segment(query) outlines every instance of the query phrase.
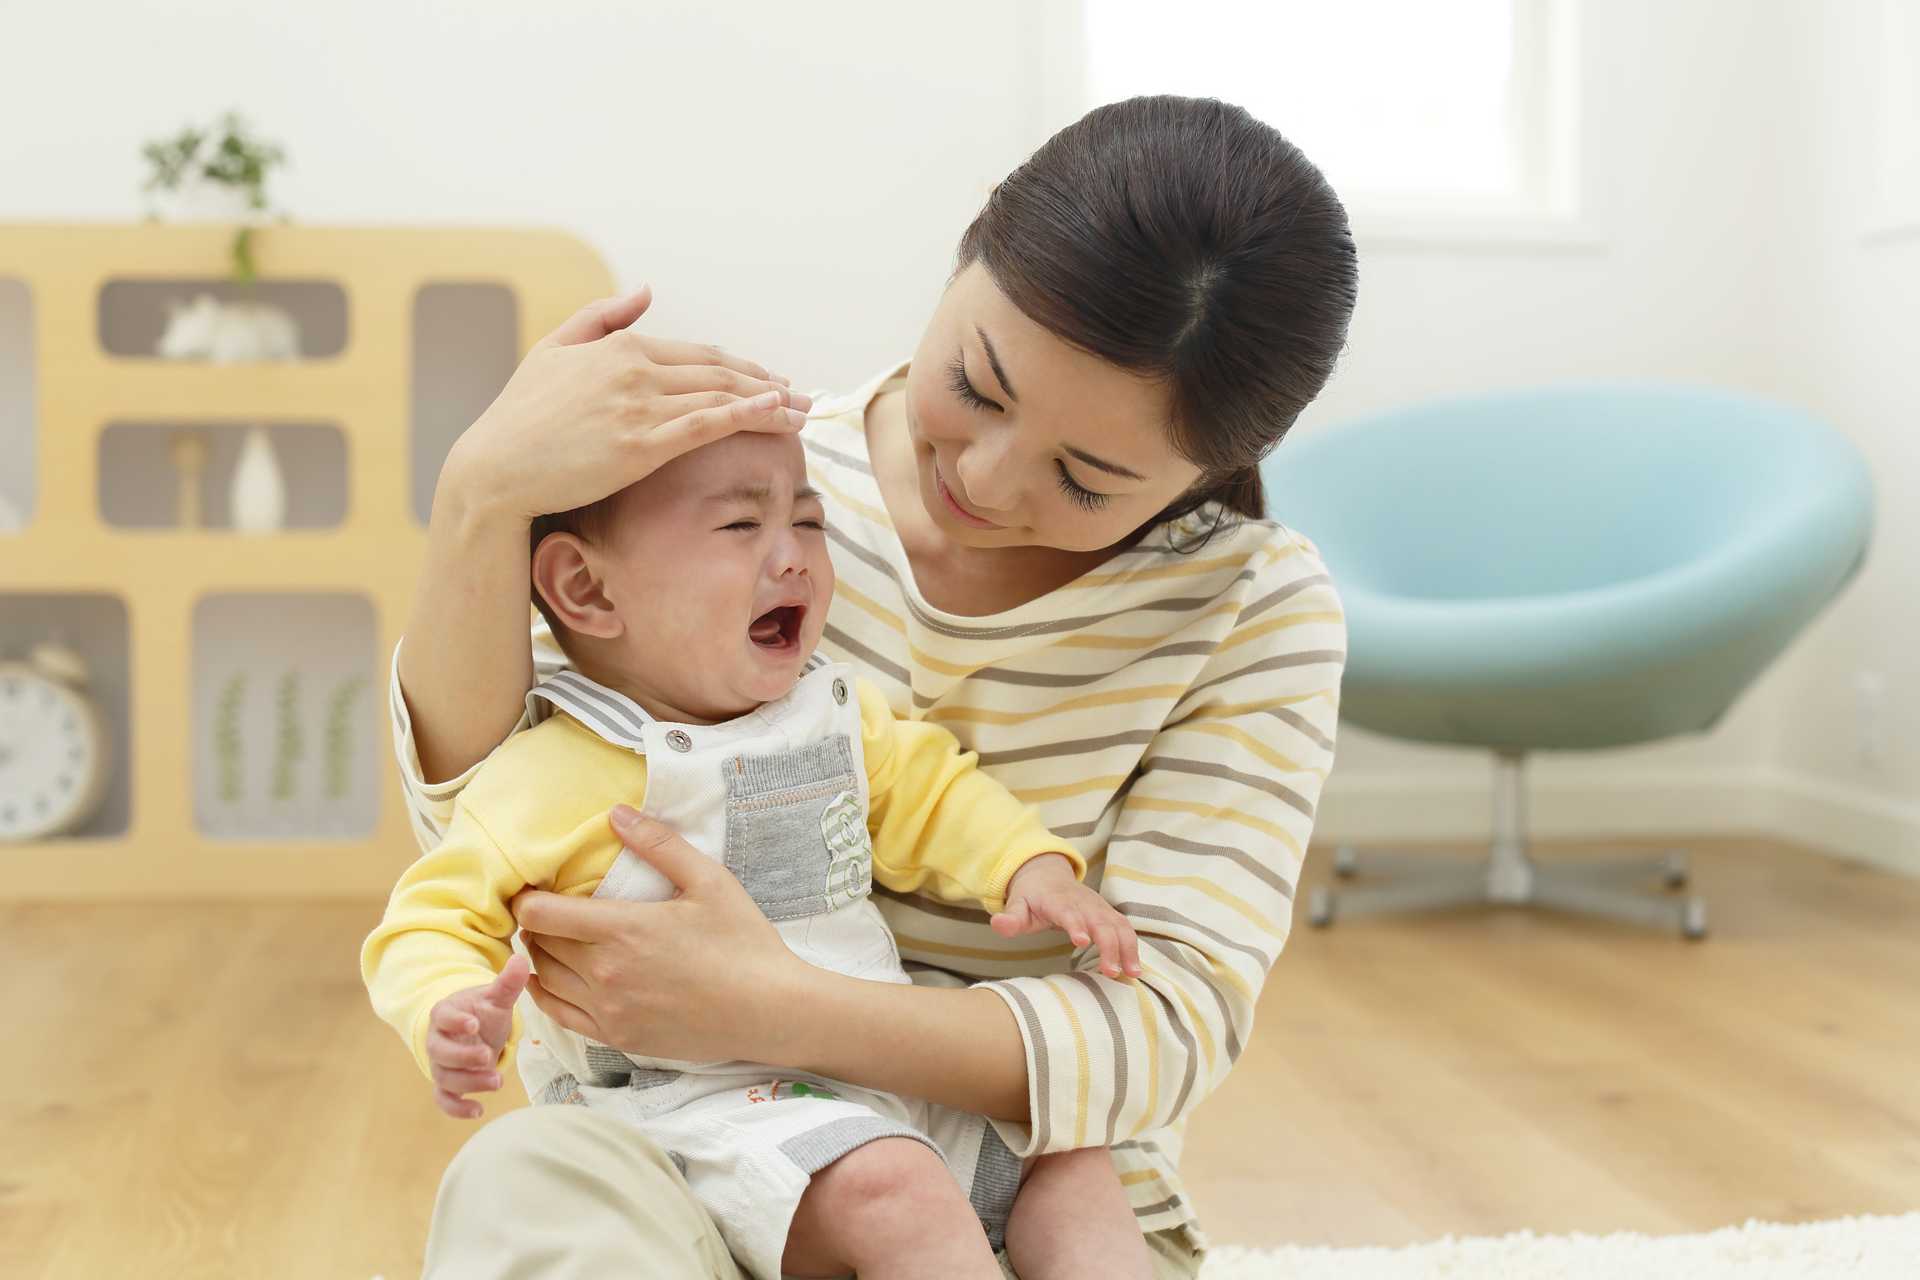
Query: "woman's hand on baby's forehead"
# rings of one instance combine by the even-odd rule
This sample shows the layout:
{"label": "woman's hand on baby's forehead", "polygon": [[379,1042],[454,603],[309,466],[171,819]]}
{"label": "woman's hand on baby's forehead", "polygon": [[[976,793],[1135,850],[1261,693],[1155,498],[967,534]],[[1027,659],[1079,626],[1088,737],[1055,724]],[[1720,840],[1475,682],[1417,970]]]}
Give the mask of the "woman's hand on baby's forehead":
{"label": "woman's hand on baby's forehead", "polygon": [[454,502],[522,520],[588,505],[632,484],[687,451],[739,431],[793,432],[803,425],[812,400],[761,365],[714,347],[639,334],[628,327],[651,305],[650,289],[618,298],[604,299],[583,308],[533,347],[493,404],[457,441],[446,463],[444,482]]}

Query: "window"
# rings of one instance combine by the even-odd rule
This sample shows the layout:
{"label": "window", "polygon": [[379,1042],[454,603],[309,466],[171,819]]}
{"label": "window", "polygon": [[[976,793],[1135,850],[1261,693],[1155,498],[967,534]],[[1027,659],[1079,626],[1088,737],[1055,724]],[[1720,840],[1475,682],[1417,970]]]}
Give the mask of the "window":
{"label": "window", "polygon": [[1882,234],[1911,234],[1920,224],[1920,12],[1904,0],[1881,0],[1874,42],[1878,46],[1876,130],[1877,138],[1869,231]]}
{"label": "window", "polygon": [[1363,226],[1369,215],[1565,215],[1571,211],[1566,173],[1567,79],[1565,0],[1347,0],[1267,0],[1255,6],[1235,0],[1185,0],[1173,5],[1135,0],[1087,0],[1082,7],[1083,107],[1149,92],[1218,97],[1244,106],[1298,144],[1327,174]]}

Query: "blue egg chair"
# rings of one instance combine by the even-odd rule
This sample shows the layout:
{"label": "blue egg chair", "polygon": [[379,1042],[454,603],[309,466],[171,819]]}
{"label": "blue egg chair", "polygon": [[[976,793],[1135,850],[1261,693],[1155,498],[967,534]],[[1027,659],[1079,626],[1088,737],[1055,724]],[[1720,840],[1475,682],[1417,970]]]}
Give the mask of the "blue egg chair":
{"label": "blue egg chair", "polygon": [[1704,902],[1628,882],[1660,875],[1669,891],[1687,884],[1685,854],[1535,863],[1529,856],[1522,765],[1529,752],[1602,749],[1706,731],[1860,568],[1870,537],[1873,501],[1865,464],[1853,446],[1828,425],[1790,408],[1723,391],[1655,385],[1592,385],[1539,389],[1423,404],[1290,437],[1263,465],[1270,514],[1320,546],[1346,609],[1350,644],[1340,710],[1344,721],[1393,738],[1485,748],[1496,758],[1493,843],[1485,860],[1338,850],[1334,869],[1342,878],[1378,870],[1398,877],[1382,885],[1316,890],[1308,909],[1315,926],[1352,914],[1485,903],[1532,904],[1706,935]]}

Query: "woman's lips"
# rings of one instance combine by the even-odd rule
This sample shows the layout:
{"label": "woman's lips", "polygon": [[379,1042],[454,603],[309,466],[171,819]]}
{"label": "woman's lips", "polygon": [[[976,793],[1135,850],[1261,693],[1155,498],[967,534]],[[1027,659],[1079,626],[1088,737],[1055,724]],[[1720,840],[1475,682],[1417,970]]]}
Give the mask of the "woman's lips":
{"label": "woman's lips", "polygon": [[975,515],[962,506],[947,486],[942,475],[936,458],[933,464],[936,486],[942,498],[952,513],[963,522],[973,527],[987,529],[1000,529],[1004,526]]}

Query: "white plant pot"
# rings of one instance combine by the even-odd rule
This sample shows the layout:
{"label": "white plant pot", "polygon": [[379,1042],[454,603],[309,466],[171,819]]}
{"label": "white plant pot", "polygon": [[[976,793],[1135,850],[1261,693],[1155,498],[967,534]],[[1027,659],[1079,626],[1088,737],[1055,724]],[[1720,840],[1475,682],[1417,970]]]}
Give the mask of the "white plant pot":
{"label": "white plant pot", "polygon": [[243,442],[230,487],[230,515],[233,528],[241,532],[262,533],[277,531],[284,527],[287,499],[285,480],[265,430],[256,426],[248,431]]}
{"label": "white plant pot", "polygon": [[154,199],[155,212],[164,222],[197,222],[242,223],[257,220],[258,212],[251,207],[246,192],[234,186],[202,180],[190,181],[175,189],[156,192]]}

